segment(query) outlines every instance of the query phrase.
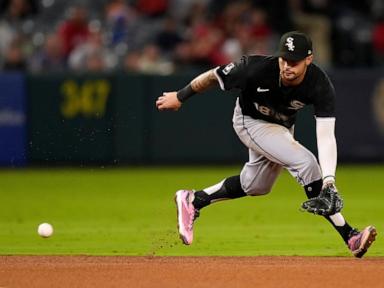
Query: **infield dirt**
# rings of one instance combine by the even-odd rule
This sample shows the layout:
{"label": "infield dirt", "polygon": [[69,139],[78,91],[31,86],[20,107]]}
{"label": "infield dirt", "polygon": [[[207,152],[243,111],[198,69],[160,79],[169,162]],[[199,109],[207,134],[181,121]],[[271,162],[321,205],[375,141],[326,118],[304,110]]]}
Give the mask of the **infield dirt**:
{"label": "infield dirt", "polygon": [[85,288],[92,287],[165,287],[169,288],[178,287],[218,287],[222,288],[231,287],[288,287],[339,287],[384,287],[384,257],[378,257],[358,259],[343,257],[171,257],[87,256],[0,256],[0,287],[81,287]]}

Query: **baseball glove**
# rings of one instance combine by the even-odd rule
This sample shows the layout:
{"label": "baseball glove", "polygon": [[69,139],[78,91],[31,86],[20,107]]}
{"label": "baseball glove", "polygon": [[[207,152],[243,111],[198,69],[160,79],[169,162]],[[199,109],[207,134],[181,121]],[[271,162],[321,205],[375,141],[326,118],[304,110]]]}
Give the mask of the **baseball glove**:
{"label": "baseball glove", "polygon": [[343,201],[338,192],[334,184],[330,183],[324,186],[320,193],[318,197],[312,198],[302,203],[301,207],[303,210],[316,215],[329,216],[334,214],[340,212],[343,207]]}

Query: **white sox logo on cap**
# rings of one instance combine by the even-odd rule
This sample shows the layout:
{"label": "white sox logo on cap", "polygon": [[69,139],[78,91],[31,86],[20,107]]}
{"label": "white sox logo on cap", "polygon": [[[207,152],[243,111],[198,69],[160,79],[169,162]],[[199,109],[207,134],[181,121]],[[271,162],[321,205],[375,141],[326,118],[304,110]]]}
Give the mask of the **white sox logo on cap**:
{"label": "white sox logo on cap", "polygon": [[284,59],[294,61],[298,61],[302,60],[308,56],[312,54],[312,42],[309,37],[305,34],[298,31],[292,31],[286,33],[280,38],[279,47],[278,53],[276,55]]}
{"label": "white sox logo on cap", "polygon": [[293,42],[294,38],[292,37],[288,37],[286,40],[285,46],[287,46],[289,51],[294,51],[295,46],[294,46]]}

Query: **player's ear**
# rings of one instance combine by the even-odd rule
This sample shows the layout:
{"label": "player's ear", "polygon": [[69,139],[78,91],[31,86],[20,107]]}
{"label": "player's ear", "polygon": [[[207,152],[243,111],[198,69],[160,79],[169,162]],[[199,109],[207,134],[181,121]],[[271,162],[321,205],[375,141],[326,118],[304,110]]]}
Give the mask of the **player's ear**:
{"label": "player's ear", "polygon": [[313,55],[309,55],[311,56],[307,56],[305,59],[306,63],[307,66],[311,64],[313,60]]}

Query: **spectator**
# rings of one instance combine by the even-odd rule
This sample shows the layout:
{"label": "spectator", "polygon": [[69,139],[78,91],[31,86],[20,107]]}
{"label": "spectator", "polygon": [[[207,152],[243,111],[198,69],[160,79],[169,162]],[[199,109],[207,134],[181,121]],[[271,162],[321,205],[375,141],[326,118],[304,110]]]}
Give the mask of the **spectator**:
{"label": "spectator", "polygon": [[126,1],[122,0],[111,0],[106,6],[105,11],[105,15],[107,28],[110,33],[110,44],[114,46],[120,43],[124,43],[134,44],[135,40],[135,36],[138,31],[139,27],[138,27],[140,18],[138,12],[131,6],[127,5]]}
{"label": "spectator", "polygon": [[156,38],[156,43],[163,53],[167,54],[171,54],[174,50],[177,45],[182,41],[182,38],[177,29],[177,25],[176,20],[170,17],[167,17],[164,21],[163,28],[158,34]]}
{"label": "spectator", "polygon": [[228,62],[229,60],[223,52],[221,48],[224,40],[224,35],[222,31],[210,23],[206,22],[202,22],[196,24],[192,29],[191,38],[190,40],[193,60],[195,63],[199,63],[203,65],[221,65]]}
{"label": "spectator", "polygon": [[[15,39],[22,37],[28,32],[28,29],[24,29],[29,25],[25,25],[30,17],[37,13],[36,3],[31,0],[8,0],[2,2],[0,8],[1,13],[0,28],[0,56],[6,57],[5,56],[11,43]],[[21,52],[23,52],[23,48],[24,44],[19,42]]]}
{"label": "spectator", "polygon": [[[383,62],[383,30],[384,4],[383,0],[363,0],[359,1],[339,0],[291,0],[287,1],[255,0],[223,1],[203,0],[98,0],[76,1],[4,0],[0,2],[0,66],[4,67],[5,58],[8,58],[7,67],[23,67],[23,65],[8,64],[19,62],[11,59],[29,59],[27,68],[33,71],[59,71],[69,68],[79,71],[85,71],[88,66],[94,70],[123,68],[129,70],[158,71],[159,63],[166,63],[172,69],[202,69],[206,66],[218,65],[237,59],[243,54],[272,54],[277,43],[276,38],[285,31],[297,29],[308,33],[317,44],[318,51],[316,61],[323,66],[365,66]],[[61,22],[62,11],[71,5],[67,19]],[[10,45],[17,39],[17,51],[10,53]],[[94,29],[102,30],[104,34],[97,36],[92,34]],[[102,7],[104,7],[105,19],[98,18]],[[34,19],[39,6],[41,17]],[[56,32],[59,39],[51,35]]]}
{"label": "spectator", "polygon": [[258,8],[251,9],[249,17],[250,17],[249,24],[251,32],[251,36],[252,40],[244,53],[249,53],[265,55],[272,54],[274,53],[275,49],[272,44],[274,41],[272,30],[268,23],[266,13],[262,8]]}
{"label": "spectator", "polygon": [[254,53],[263,54],[271,54],[274,49],[271,45],[273,38],[272,28],[268,25],[266,12],[261,7],[253,7],[250,2],[243,1],[245,2],[231,2],[227,4],[222,15],[219,17],[217,22],[222,31],[223,29],[227,36],[222,47],[222,50],[228,60],[234,60],[239,58],[243,54],[250,54]]}
{"label": "spectator", "polygon": [[[271,28],[275,34],[281,35],[288,31],[292,30],[297,29],[294,24],[293,16],[292,14],[292,10],[289,4],[290,0],[286,1],[272,0],[253,1],[257,2],[258,6],[264,10],[268,16],[268,23]],[[278,41],[276,38],[276,42]]]}
{"label": "spectator", "polygon": [[[110,70],[116,67],[117,63],[117,60],[114,54],[104,44],[103,38],[103,34],[99,31],[94,31],[88,36],[88,41],[83,43],[79,45],[73,50],[69,56],[68,60],[69,68],[76,71],[82,71],[86,70],[86,67],[92,67],[93,71],[98,70],[101,66],[106,70]],[[101,59],[96,59],[98,57]]]}
{"label": "spectator", "polygon": [[0,40],[1,38],[0,45],[0,58],[4,57],[5,54],[8,49],[9,46],[14,38],[18,36],[18,31],[15,31],[15,26],[13,26],[9,23],[3,19],[4,20],[0,20]]}
{"label": "spectator", "polygon": [[62,44],[61,39],[58,35],[54,34],[49,34],[46,38],[43,49],[35,54],[32,58],[30,65],[31,70],[35,72],[54,72],[63,71],[66,67],[66,63]]}
{"label": "spectator", "polygon": [[372,21],[369,16],[370,9],[369,8],[368,0],[354,1],[341,0],[337,1],[330,1],[330,3],[332,14],[332,42],[331,40],[333,55],[333,65],[338,66],[347,66],[351,67],[356,66],[367,66],[372,64],[373,53],[372,52]]}
{"label": "spectator", "polygon": [[185,56],[189,57],[194,65],[206,66],[215,65],[220,65],[228,61],[228,59],[222,51],[221,47],[225,39],[225,32],[216,25],[208,16],[207,6],[202,2],[196,2],[187,17],[187,22],[186,23],[188,27],[187,40],[188,44],[183,46],[183,50],[178,49],[177,53],[183,52]]}
{"label": "spectator", "polygon": [[18,39],[13,41],[6,51],[4,59],[3,69],[7,71],[22,71],[26,70],[26,64],[25,57],[22,50],[20,40],[19,42]]}
{"label": "spectator", "polygon": [[74,48],[82,43],[86,42],[90,32],[88,26],[87,12],[85,8],[80,6],[75,6],[70,8],[69,14],[69,18],[59,27],[59,33],[63,46],[65,58],[66,56],[67,58]]}
{"label": "spectator", "polygon": [[93,50],[88,54],[86,55],[85,64],[85,71],[92,72],[102,72],[108,69],[106,60],[104,57],[103,53],[99,50]]}
{"label": "spectator", "polygon": [[306,0],[302,1],[298,0],[291,0],[291,6],[293,13],[293,17],[294,23],[298,30],[302,31],[308,34],[316,45],[316,57],[315,61],[324,67],[330,66],[331,62],[331,23],[327,14],[330,9],[330,4],[328,0]]}
{"label": "spectator", "polygon": [[223,13],[219,14],[215,23],[218,28],[224,32],[226,37],[230,37],[231,38],[236,37],[237,30],[239,25],[246,25],[249,23],[246,23],[248,14],[252,7],[249,2],[242,1],[238,2],[231,2],[226,5],[223,11]]}
{"label": "spectator", "polygon": [[37,12],[37,5],[35,1],[31,0],[5,0],[7,1],[2,1],[0,8],[1,13],[6,20],[6,21],[11,22],[15,22],[26,19],[27,18],[36,14]]}
{"label": "spectator", "polygon": [[170,0],[169,3],[169,8],[167,12],[167,14],[172,16],[172,18],[176,19],[177,22],[182,23],[187,17],[190,13],[195,7],[196,3],[200,3],[202,6],[206,7],[210,4],[208,3],[215,2],[220,3],[224,0],[217,1],[209,0]]}
{"label": "spectator", "polygon": [[380,64],[384,64],[384,21],[378,21],[375,25],[373,29],[372,38],[373,46],[377,62]]}
{"label": "spectator", "polygon": [[139,60],[139,71],[145,73],[150,74],[154,74],[167,75],[173,72],[174,68],[172,63],[162,58],[159,49],[156,45],[152,44],[147,44],[149,45],[145,46]]}
{"label": "spectator", "polygon": [[157,17],[162,16],[166,13],[168,6],[168,0],[136,0],[136,5],[139,11],[146,15],[150,17]]}
{"label": "spectator", "polygon": [[140,70],[140,61],[141,55],[139,51],[131,51],[125,56],[123,65],[123,69],[128,72],[139,72]]}
{"label": "spectator", "polygon": [[188,41],[184,41],[177,45],[174,52],[174,61],[179,70],[184,70],[190,68],[193,64],[192,46],[190,42]]}

